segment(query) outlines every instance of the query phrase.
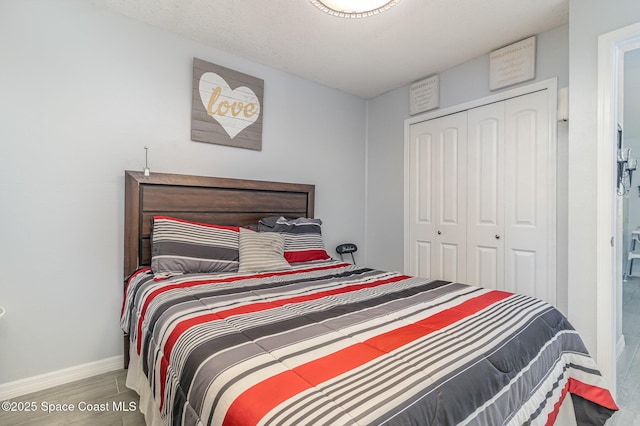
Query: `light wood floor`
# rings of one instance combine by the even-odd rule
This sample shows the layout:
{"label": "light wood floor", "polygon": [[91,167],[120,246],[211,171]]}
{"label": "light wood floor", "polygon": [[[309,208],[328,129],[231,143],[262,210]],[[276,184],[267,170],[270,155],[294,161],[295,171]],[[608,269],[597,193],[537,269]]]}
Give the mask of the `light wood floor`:
{"label": "light wood floor", "polygon": [[[144,418],[138,409],[138,395],[125,386],[126,370],[119,370],[15,398],[10,401],[14,406],[10,407],[20,411],[5,411],[5,406],[0,412],[0,425],[24,426],[54,426],[58,425],[63,426],[141,426],[145,425]],[[65,407],[57,404],[70,404],[74,405],[74,411],[62,411]],[[48,407],[52,407],[53,412],[48,413]]]}

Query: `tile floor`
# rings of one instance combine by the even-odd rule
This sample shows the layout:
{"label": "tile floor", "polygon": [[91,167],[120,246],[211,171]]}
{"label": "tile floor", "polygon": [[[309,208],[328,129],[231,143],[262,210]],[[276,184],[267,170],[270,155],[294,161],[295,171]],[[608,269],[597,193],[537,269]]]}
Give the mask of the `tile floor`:
{"label": "tile floor", "polygon": [[[35,410],[28,412],[8,412],[0,410],[0,425],[23,426],[48,426],[55,425],[66,426],[83,425],[100,426],[141,426],[145,425],[143,415],[137,410],[138,398],[137,394],[125,387],[126,370],[119,370],[23,396],[12,400],[17,403],[36,402]],[[632,278],[623,284],[623,329],[626,345],[623,353],[618,361],[617,379],[618,383],[617,400],[620,410],[607,422],[607,426],[640,426],[640,278]],[[42,402],[51,404],[62,403],[72,403],[77,406],[74,412],[59,411],[48,414],[43,408]],[[101,411],[79,411],[80,402],[87,403]],[[136,407],[134,411],[123,411],[124,407]]]}
{"label": "tile floor", "polygon": [[[11,400],[15,409],[20,408],[24,411],[15,412],[0,410],[0,425],[7,426],[136,426],[145,426],[144,418],[137,408],[139,399],[136,393],[125,386],[126,370],[119,370],[15,398]],[[63,411],[66,407],[55,404],[74,404],[74,411]],[[52,407],[52,413],[47,412],[49,407]]]}
{"label": "tile floor", "polygon": [[625,348],[617,364],[617,401],[620,411],[615,414],[607,424],[614,426],[640,426],[640,278],[634,277],[623,283],[623,334],[625,338]]}

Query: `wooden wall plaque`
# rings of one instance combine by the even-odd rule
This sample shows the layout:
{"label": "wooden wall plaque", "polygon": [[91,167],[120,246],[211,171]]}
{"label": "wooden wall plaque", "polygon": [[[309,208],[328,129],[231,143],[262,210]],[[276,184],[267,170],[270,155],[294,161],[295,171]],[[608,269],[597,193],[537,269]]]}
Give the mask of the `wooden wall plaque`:
{"label": "wooden wall plaque", "polygon": [[193,68],[193,81],[191,135],[191,140],[202,142],[225,145],[256,150],[262,150],[262,133],[264,80],[229,69],[194,57]]}

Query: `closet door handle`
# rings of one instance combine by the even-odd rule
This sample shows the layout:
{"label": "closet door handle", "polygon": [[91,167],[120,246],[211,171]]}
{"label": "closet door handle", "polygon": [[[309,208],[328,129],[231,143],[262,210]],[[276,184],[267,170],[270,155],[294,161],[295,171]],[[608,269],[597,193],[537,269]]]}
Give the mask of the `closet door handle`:
{"label": "closet door handle", "polygon": [[439,235],[441,235],[442,234],[440,230],[438,230],[437,233]]}
{"label": "closet door handle", "polygon": [[495,240],[496,238],[497,240],[501,238],[502,237],[498,234],[496,234],[495,236]]}

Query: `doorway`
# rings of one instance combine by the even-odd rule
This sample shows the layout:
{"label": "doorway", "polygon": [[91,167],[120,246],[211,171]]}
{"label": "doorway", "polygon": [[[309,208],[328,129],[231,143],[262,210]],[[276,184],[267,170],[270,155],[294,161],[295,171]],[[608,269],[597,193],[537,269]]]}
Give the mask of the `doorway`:
{"label": "doorway", "polygon": [[[597,194],[599,200],[597,220],[597,297],[599,302],[597,306],[597,360],[605,378],[614,388],[614,392],[618,390],[616,370],[618,356],[625,347],[622,326],[623,286],[622,282],[625,253],[624,242],[625,229],[624,203],[617,194],[617,144],[618,124],[622,122],[624,106],[623,102],[624,98],[623,86],[625,54],[640,49],[640,23],[601,35],[598,47],[598,132],[597,145],[598,153],[597,176],[598,183]],[[610,250],[615,241],[615,250]],[[605,243],[611,240],[611,246]]]}
{"label": "doorway", "polygon": [[634,413],[640,413],[640,385],[637,378],[640,371],[640,206],[640,189],[638,175],[634,175],[640,153],[640,123],[637,119],[640,115],[640,49],[624,52],[622,99],[618,102],[622,105],[621,139],[624,156],[629,158],[624,166],[623,185],[619,189],[622,205],[622,224],[623,242],[622,261],[625,266],[621,291],[620,304],[616,313],[618,342],[623,342],[623,346],[619,344],[617,359],[617,398],[620,407]]}

